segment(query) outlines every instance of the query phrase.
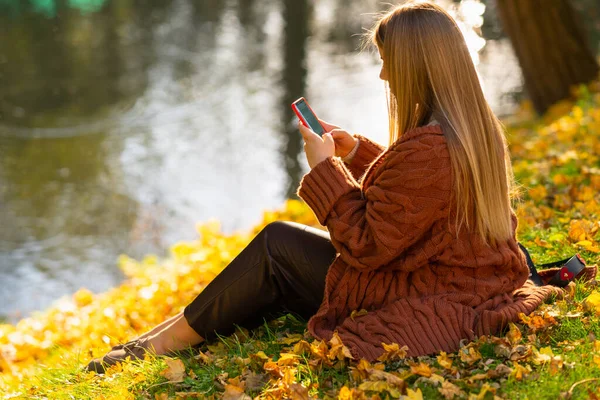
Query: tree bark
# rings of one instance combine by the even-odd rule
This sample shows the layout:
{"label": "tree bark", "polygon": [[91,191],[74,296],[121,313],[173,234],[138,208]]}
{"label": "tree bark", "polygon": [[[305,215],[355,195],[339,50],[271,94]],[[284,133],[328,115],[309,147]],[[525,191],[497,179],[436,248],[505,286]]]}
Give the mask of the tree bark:
{"label": "tree bark", "polygon": [[504,29],[511,40],[524,75],[525,87],[537,112],[542,115],[552,104],[569,97],[571,85],[586,83],[598,77],[599,66],[588,45],[585,34],[572,7],[567,0],[497,0],[498,13]]}

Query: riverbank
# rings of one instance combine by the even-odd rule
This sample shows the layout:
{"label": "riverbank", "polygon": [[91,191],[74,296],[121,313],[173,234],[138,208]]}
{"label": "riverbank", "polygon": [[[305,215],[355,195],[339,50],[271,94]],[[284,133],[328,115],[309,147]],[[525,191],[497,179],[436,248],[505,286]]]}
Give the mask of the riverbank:
{"label": "riverbank", "polygon": [[[417,398],[519,398],[558,398],[563,392],[576,399],[600,395],[600,306],[596,307],[597,282],[577,284],[564,299],[546,304],[510,329],[505,337],[480,339],[455,353],[406,360],[401,349],[390,348],[386,360],[373,364],[347,358],[342,343],[319,343],[306,332],[304,322],[287,315],[252,332],[243,331],[202,346],[203,353],[194,359],[155,358],[114,367],[104,377],[79,372],[90,358],[104,354],[112,345],[138,335],[180,311],[236,256],[262,227],[272,221],[283,219],[320,227],[309,208],[301,202],[289,200],[281,210],[264,212],[263,221],[250,231],[224,236],[215,220],[198,225],[198,240],[174,244],[167,259],[150,256],[138,261],[122,255],[118,263],[128,278],[122,285],[99,295],[82,288],[71,297],[13,325],[0,325],[0,390],[6,398],[102,399],[153,398],[221,398],[239,399],[250,398],[341,398],[350,399],[398,397]],[[523,189],[523,198],[516,208],[519,221],[518,238],[530,251],[536,264],[557,260],[578,252],[592,265],[600,260],[600,84],[576,89],[573,100],[557,104],[542,119],[534,119],[526,106],[506,123],[515,174]]]}

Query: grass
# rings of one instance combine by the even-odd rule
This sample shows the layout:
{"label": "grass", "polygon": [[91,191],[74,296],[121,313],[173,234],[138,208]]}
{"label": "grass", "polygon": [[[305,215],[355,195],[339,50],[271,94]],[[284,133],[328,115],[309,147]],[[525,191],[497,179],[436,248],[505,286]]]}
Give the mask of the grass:
{"label": "grass", "polygon": [[[102,376],[81,371],[91,357],[101,356],[114,344],[136,336],[180,311],[229,263],[266,224],[276,220],[290,220],[319,227],[311,210],[299,201],[289,200],[283,210],[266,211],[263,220],[252,231],[222,235],[218,221],[208,221],[198,226],[199,239],[172,245],[170,256],[162,260],[150,255],[137,261],[123,255],[118,262],[128,278],[121,286],[97,295],[84,289],[41,312],[12,325],[0,324],[0,397],[7,399],[285,399],[382,399],[393,398],[416,399],[584,399],[600,397],[600,300],[598,281],[580,282],[562,298],[550,298],[531,315],[525,317],[494,337],[482,337],[451,354],[439,354],[409,359],[390,349],[388,360],[373,363],[345,358],[335,343],[316,340],[306,330],[306,320],[290,313],[264,323],[250,332],[238,326],[235,333],[202,343],[196,357],[155,357],[119,364]],[[598,262],[600,250],[600,83],[578,88],[575,99],[552,108],[542,119],[522,112],[514,118],[523,122],[510,125],[508,135],[515,176],[526,192],[516,208],[519,221],[517,237],[530,252],[536,265],[580,253],[591,265]]]}

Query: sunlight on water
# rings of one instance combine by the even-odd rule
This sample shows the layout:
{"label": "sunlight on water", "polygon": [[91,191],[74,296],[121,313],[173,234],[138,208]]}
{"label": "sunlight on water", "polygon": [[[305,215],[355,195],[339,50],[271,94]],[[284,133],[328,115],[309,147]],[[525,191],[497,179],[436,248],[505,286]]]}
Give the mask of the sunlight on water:
{"label": "sunlight on water", "polygon": [[479,65],[479,52],[482,50],[486,43],[485,39],[480,36],[480,29],[483,24],[483,14],[485,10],[485,5],[478,0],[463,0],[458,4],[445,0],[440,2],[455,19],[464,37],[475,65]]}
{"label": "sunlight on water", "polygon": [[[173,2],[136,2],[120,0],[0,0],[0,225],[12,227],[0,231],[0,317],[15,319],[83,286],[97,293],[119,283],[123,276],[114,263],[120,252],[137,258],[149,253],[164,254],[173,242],[195,238],[194,223],[214,218],[220,220],[223,232],[248,229],[260,220],[263,210],[279,207],[287,197],[292,197],[301,178],[308,169],[290,102],[304,95],[321,118],[382,143],[388,142],[387,108],[383,81],[379,80],[380,61],[375,49],[359,53],[360,34],[373,23],[375,14],[389,7],[377,0],[303,0],[234,2],[181,0]],[[508,41],[481,39],[483,7],[480,1],[466,0],[457,5],[446,0],[439,2],[457,17],[483,81],[488,83],[487,97],[493,109],[507,112],[513,105],[505,95],[519,85],[520,73]]]}

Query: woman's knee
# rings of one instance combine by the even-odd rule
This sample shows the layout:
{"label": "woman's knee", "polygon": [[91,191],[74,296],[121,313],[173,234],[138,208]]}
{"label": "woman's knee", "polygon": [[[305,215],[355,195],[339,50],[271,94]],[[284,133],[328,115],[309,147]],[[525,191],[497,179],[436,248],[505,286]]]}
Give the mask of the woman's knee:
{"label": "woman's knee", "polygon": [[265,226],[260,233],[264,245],[270,256],[283,261],[292,262],[294,258],[298,258],[301,254],[301,250],[303,241],[301,234],[307,234],[303,231],[307,226],[305,225],[290,221],[273,221]]}
{"label": "woman's knee", "polygon": [[283,221],[279,220],[268,223],[262,230],[261,233],[265,233],[269,236],[278,237],[283,237],[289,234],[293,231],[301,228],[304,225],[290,221]]}

